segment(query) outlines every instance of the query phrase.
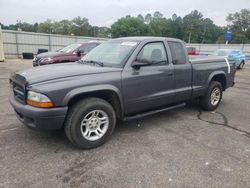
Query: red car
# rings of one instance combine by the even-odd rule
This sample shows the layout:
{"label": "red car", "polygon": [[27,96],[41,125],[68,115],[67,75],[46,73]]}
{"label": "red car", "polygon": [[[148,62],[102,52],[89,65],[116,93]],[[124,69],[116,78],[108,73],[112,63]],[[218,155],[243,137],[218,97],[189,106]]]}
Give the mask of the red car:
{"label": "red car", "polygon": [[195,47],[187,47],[188,56],[189,55],[199,55],[199,53],[196,49]]}
{"label": "red car", "polygon": [[80,59],[90,51],[101,43],[101,41],[88,41],[90,42],[76,43],[72,44],[65,47],[55,52],[47,52],[39,54],[33,59],[33,67],[38,66],[51,64],[69,62],[74,62]]}

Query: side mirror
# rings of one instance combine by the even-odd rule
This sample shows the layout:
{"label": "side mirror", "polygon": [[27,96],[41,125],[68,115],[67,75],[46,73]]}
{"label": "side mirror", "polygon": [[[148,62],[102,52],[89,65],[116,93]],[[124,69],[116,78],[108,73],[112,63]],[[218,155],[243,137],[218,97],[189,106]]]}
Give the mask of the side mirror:
{"label": "side mirror", "polygon": [[78,50],[76,54],[77,54],[78,57],[80,57],[85,54],[83,50]]}
{"label": "side mirror", "polygon": [[132,67],[136,69],[140,69],[139,68],[144,66],[148,66],[152,65],[152,62],[151,62],[147,60],[137,59],[132,63]]}

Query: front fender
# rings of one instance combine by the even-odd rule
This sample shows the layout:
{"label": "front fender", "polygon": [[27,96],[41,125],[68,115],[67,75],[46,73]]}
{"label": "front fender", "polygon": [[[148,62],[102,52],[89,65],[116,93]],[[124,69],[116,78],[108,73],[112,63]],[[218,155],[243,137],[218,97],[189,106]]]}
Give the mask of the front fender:
{"label": "front fender", "polygon": [[104,85],[86,86],[74,89],[67,93],[63,100],[63,106],[67,106],[67,105],[71,99],[80,94],[84,94],[92,92],[103,91],[112,91],[116,93],[120,101],[121,107],[123,110],[123,102],[121,93],[119,89],[119,88],[116,87],[112,85],[111,85],[106,84]]}

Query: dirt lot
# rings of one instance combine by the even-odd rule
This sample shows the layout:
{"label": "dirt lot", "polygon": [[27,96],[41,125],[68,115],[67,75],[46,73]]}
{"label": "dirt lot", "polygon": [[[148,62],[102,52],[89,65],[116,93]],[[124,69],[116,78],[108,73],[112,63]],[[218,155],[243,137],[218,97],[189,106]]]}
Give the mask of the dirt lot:
{"label": "dirt lot", "polygon": [[246,65],[244,69],[237,72],[235,87],[229,89],[224,93],[223,100],[216,112],[202,112],[197,105],[191,105],[178,109],[145,118],[140,120],[118,125],[113,136],[108,143],[96,149],[88,150],[78,150],[69,143],[62,131],[52,132],[37,132],[24,127],[16,118],[13,111],[8,102],[9,88],[8,82],[9,74],[13,71],[25,68],[31,67],[31,61],[10,60],[0,63],[0,187],[109,187],[197,187],[250,187],[250,64]]}

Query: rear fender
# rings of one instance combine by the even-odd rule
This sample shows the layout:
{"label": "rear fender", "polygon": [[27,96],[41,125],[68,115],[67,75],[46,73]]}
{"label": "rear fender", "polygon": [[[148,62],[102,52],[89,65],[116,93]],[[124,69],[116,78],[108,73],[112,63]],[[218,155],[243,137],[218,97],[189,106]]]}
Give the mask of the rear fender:
{"label": "rear fender", "polygon": [[223,71],[214,71],[216,72],[212,72],[209,76],[206,84],[206,88],[208,88],[210,83],[213,79],[215,76],[222,75],[225,77],[226,83],[227,81],[226,77],[227,79],[225,72]]}

